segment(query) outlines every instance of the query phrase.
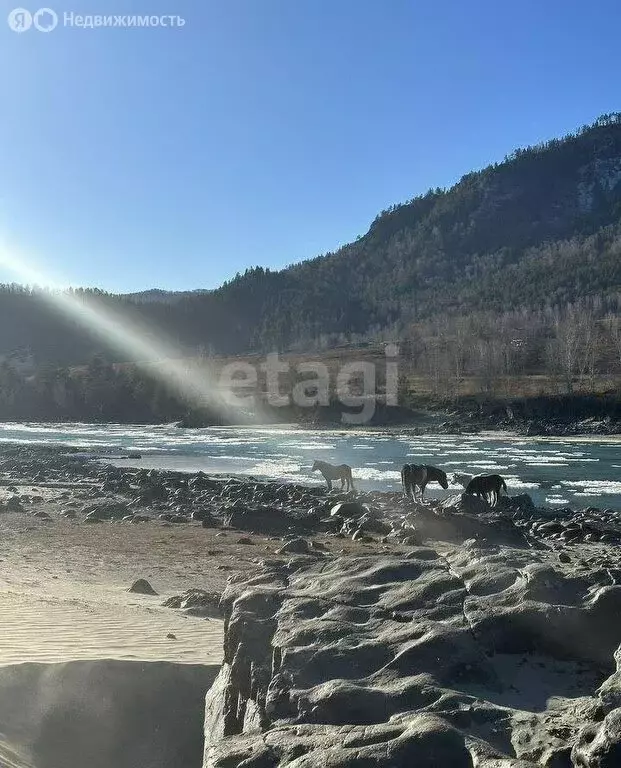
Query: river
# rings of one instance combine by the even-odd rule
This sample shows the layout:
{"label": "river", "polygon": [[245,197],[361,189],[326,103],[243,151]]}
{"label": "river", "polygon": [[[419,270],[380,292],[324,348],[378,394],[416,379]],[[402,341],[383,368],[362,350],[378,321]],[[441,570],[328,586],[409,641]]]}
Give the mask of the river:
{"label": "river", "polygon": [[[442,467],[449,473],[498,473],[504,475],[511,494],[528,492],[538,504],[578,507],[591,506],[621,508],[621,438],[529,438],[494,432],[468,436],[437,435],[415,436],[404,431],[338,430],[308,430],[292,427],[238,427],[183,429],[172,425],[26,424],[0,423],[0,443],[65,445],[90,451],[138,452],[142,458],[121,459],[119,463],[132,466],[242,475],[305,483],[320,483],[320,477],[310,471],[314,458],[352,465],[357,487],[364,490],[394,490],[400,488],[399,473],[403,463],[427,463]],[[428,494],[438,498],[461,487],[453,481],[447,493],[431,485]]]}

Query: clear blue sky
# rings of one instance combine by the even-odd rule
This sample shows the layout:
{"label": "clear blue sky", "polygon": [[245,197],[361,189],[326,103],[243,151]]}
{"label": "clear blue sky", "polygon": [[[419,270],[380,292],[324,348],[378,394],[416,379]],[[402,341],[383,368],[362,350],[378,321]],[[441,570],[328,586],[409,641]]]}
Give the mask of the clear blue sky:
{"label": "clear blue sky", "polygon": [[[45,0],[57,13],[181,14],[187,23],[180,29],[61,29],[45,34],[32,29],[18,36],[1,18],[0,53],[3,108],[0,123],[0,224],[14,245],[34,257],[41,267],[78,285],[93,285],[116,291],[213,287],[252,264],[278,267],[331,250],[363,233],[379,210],[434,187],[450,185],[465,173],[501,158],[515,148],[563,134],[621,106],[620,0],[146,0]],[[18,3],[3,1],[3,16]]]}

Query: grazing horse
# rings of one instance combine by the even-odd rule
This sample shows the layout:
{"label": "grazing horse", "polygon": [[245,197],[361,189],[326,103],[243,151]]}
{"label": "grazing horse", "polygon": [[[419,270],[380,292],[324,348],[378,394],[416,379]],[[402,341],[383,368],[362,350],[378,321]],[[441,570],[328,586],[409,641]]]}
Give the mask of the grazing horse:
{"label": "grazing horse", "polygon": [[426,487],[429,482],[438,482],[445,491],[448,487],[448,481],[446,473],[441,469],[428,465],[421,465],[407,464],[403,466],[401,473],[402,482],[405,496],[409,498],[416,498],[416,487],[420,488],[422,501]]}
{"label": "grazing horse", "polygon": [[347,491],[351,490],[355,490],[353,482],[351,467],[345,464],[335,466],[323,461],[315,460],[311,471],[320,471],[326,481],[328,490],[332,490],[332,480],[341,480],[341,491],[347,483]]}
{"label": "grazing horse", "polygon": [[486,500],[491,506],[495,506],[500,495],[501,489],[507,493],[507,487],[503,478],[499,475],[479,475],[472,478],[466,487],[464,494],[475,495]]}

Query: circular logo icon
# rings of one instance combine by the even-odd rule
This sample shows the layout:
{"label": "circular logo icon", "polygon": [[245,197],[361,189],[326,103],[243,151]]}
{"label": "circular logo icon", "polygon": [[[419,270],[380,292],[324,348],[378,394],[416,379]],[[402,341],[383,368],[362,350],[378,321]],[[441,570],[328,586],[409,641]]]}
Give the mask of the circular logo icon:
{"label": "circular logo icon", "polygon": [[54,30],[58,24],[58,16],[51,8],[40,8],[33,16],[33,23],[36,29],[42,32],[50,32]]}
{"label": "circular logo icon", "polygon": [[29,30],[33,22],[32,14],[27,10],[22,8],[16,8],[9,13],[7,21],[9,26],[14,32],[21,33]]}

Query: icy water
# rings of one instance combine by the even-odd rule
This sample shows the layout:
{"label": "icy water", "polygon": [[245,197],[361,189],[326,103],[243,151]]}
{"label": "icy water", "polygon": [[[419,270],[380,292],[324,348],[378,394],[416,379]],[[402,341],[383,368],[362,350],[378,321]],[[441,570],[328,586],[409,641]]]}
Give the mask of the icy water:
{"label": "icy water", "polygon": [[[400,488],[399,473],[403,463],[428,463],[444,468],[447,473],[500,473],[506,480],[511,494],[528,492],[538,504],[579,507],[590,506],[621,508],[621,438],[525,438],[502,433],[489,433],[472,436],[416,436],[400,431],[370,431],[308,430],[284,427],[181,429],[171,425],[155,426],[68,424],[0,424],[0,442],[27,444],[60,444],[97,452],[102,450],[139,452],[142,458],[120,460],[121,465],[233,474],[306,483],[320,483],[320,477],[310,471],[314,458],[336,463],[348,463],[354,468],[354,479],[359,489],[394,490]],[[461,488],[454,481],[447,492],[430,485],[428,494],[439,498]]]}

